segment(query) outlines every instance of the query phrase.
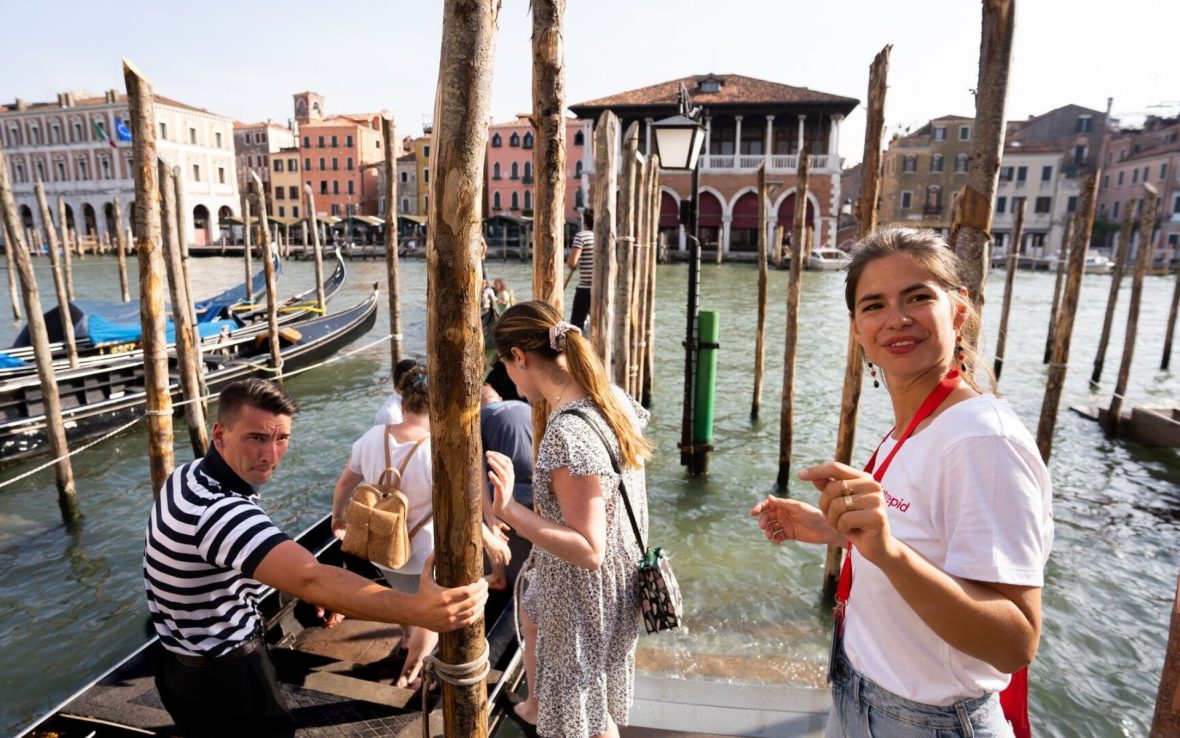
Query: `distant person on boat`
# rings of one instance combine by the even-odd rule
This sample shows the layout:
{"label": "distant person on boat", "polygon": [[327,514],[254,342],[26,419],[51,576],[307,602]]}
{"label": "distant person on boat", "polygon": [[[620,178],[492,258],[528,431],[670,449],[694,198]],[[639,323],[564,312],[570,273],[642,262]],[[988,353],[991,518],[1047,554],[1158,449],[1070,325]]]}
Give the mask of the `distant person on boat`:
{"label": "distant person on boat", "polygon": [[[533,404],[545,402],[553,411],[542,439],[533,475],[534,512],[514,497],[515,468],[509,457],[490,451],[487,455],[494,496],[493,514],[534,545],[522,603],[530,697],[516,706],[512,715],[547,738],[618,737],[618,726],[626,725],[634,690],[634,671],[640,601],[638,569],[642,554],[619,494],[622,480],[642,533],[647,531],[647,501],[644,464],[652,449],[641,433],[650,414],[608,380],[604,367],[588,340],[548,303],[531,300],[508,309],[495,328],[499,358],[523,395]],[[612,456],[619,462],[623,479],[613,471]]]}
{"label": "distant person on boat", "polygon": [[[412,556],[400,569],[393,569],[374,563],[392,589],[409,594],[416,594],[424,570],[434,551],[433,500],[433,479],[431,459],[428,379],[425,367],[415,366],[401,376],[397,389],[402,398],[403,419],[399,423],[372,427],[353,444],[348,462],[335,485],[332,508],[332,529],[338,538],[343,539],[346,530],[345,513],[353,492],[362,481],[374,484],[380,480],[388,459],[395,469],[405,466],[401,479],[401,489],[408,501],[407,525],[410,531],[418,530],[410,541]],[[402,622],[405,663],[395,686],[414,689],[420,684],[420,674],[424,657],[433,650],[438,640],[438,633],[430,629],[415,627],[413,622]],[[506,542],[500,537],[493,536],[485,526],[484,545],[492,560],[504,563],[509,555]]]}
{"label": "distant person on boat", "polygon": [[403,418],[402,409],[402,397],[396,388],[402,376],[407,372],[420,365],[413,359],[402,359],[395,365],[393,373],[393,382],[395,389],[389,398],[384,402],[375,415],[374,425],[390,425],[402,422]]}
{"label": "distant person on boat", "polygon": [[799,472],[819,490],[819,508],[794,499],[769,497],[751,510],[766,538],[777,545],[788,539],[850,548],[840,581],[830,677],[833,701],[826,736],[863,736],[872,735],[912,736],[940,734],[998,736],[1027,735],[1020,689],[1028,687],[1023,670],[1036,655],[1041,630],[1043,574],[1053,539],[1050,478],[1033,439],[1007,403],[982,390],[975,375],[988,371],[962,334],[971,335],[981,319],[959,279],[959,261],[938,234],[925,230],[887,228],[865,238],[853,253],[845,288],[845,302],[874,383],[883,382],[896,417],[894,429],[881,441],[864,471],[832,461]]}
{"label": "distant person on boat", "polygon": [[594,250],[595,246],[593,229],[594,223],[594,212],[591,207],[582,211],[582,229],[577,232],[574,238],[567,262],[568,269],[578,271],[578,280],[572,305],[570,322],[584,332],[591,305],[591,293],[593,282]]}
{"label": "distant person on boat", "polygon": [[[511,460],[514,471],[513,497],[519,503],[531,509],[533,505],[532,479],[533,473],[533,438],[532,411],[529,405],[518,400],[505,400],[490,383],[485,382],[481,390],[480,430],[482,445],[485,451],[492,451],[502,454]],[[509,584],[505,565],[492,560],[491,572],[488,577],[489,589],[498,590],[506,589]],[[485,522],[493,531],[500,532],[502,524],[492,514],[491,494],[485,500]]]}
{"label": "distant person on boat", "polygon": [[230,383],[221,393],[211,446],[204,457],[178,467],[159,491],[148,521],[143,565],[147,603],[162,647],[155,680],[160,699],[184,736],[293,736],[295,725],[282,694],[263,637],[257,603],[267,586],[348,615],[378,622],[407,622],[433,630],[453,630],[482,618],[487,586],[483,580],[464,587],[443,590],[432,579],[432,560],[425,563],[416,596],[390,590],[338,567],[319,564],[312,554],[276,527],[258,504],[260,487],[269,480],[289,447],[292,418],[299,406],[281,387],[259,378]]}

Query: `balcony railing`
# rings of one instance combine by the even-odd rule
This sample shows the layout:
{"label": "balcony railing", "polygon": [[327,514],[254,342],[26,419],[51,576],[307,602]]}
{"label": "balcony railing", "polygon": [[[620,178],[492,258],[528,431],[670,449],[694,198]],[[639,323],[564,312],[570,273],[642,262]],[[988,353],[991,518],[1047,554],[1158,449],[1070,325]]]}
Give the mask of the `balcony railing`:
{"label": "balcony railing", "polygon": [[[795,155],[773,155],[768,157],[764,155],[700,155],[700,164],[703,172],[729,171],[738,172],[754,172],[764,161],[769,163],[768,172],[793,172],[797,170],[799,157]],[[826,155],[810,155],[809,166],[811,170],[828,170],[839,165],[840,161],[839,157],[830,157]],[[593,164],[583,168],[586,174],[594,174]]]}

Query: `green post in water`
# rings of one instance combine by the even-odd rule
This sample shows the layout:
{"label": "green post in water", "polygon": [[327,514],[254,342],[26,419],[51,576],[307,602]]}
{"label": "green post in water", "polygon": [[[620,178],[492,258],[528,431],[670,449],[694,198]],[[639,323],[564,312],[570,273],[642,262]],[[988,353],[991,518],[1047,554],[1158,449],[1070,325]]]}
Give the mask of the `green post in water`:
{"label": "green post in water", "polygon": [[690,473],[695,474],[707,474],[709,456],[712,446],[718,349],[719,327],[718,313],[714,311],[699,311],[697,324],[698,346],[694,405],[693,434],[694,447]]}

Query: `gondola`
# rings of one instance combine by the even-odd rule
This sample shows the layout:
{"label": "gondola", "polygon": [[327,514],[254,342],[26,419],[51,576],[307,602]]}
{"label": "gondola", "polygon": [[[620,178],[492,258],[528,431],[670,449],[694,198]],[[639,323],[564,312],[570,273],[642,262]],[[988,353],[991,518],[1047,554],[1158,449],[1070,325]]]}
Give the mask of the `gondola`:
{"label": "gondola", "polygon": [[[72,446],[102,435],[112,429],[144,415],[146,403],[143,360],[131,360],[59,372],[56,377],[67,441]],[[375,286],[368,300],[339,313],[305,320],[285,327],[280,333],[283,370],[290,372],[313,364],[329,357],[370,330],[376,321],[377,290]],[[47,453],[49,448],[41,384],[34,375],[0,384],[0,467]],[[206,370],[205,379],[209,391],[214,394],[230,382],[255,375],[268,376],[269,345],[262,332],[226,337],[223,342],[206,346],[203,356]],[[181,391],[173,354],[170,358],[172,372],[171,389],[174,402],[180,402]]]}
{"label": "gondola", "polygon": [[[265,624],[265,637],[288,703],[296,721],[298,738],[349,735],[421,735],[421,704],[418,692],[392,686],[401,669],[401,656],[391,656],[399,639],[398,626],[348,619],[330,629],[323,628],[313,606],[272,590],[259,604]],[[176,731],[153,686],[153,666],[161,646],[156,637],[19,734],[18,738],[120,738],[149,735],[174,736]],[[491,671],[487,679],[493,729],[503,718],[507,703],[503,698],[521,679],[521,655],[516,643],[511,595],[507,592],[492,592],[485,613]],[[378,572],[367,562],[342,554],[331,529],[329,515],[296,539],[325,564],[345,566],[361,575],[378,581]],[[441,735],[441,689],[429,694],[431,735]],[[509,574],[514,576],[525,556],[515,550]]]}
{"label": "gondola", "polygon": [[[80,366],[92,366],[116,360],[143,359],[139,343],[139,303],[116,303],[92,301],[74,301],[70,303],[71,318],[74,325]],[[255,333],[266,330],[266,307],[264,297],[261,303],[245,303],[246,289],[244,283],[195,304],[202,341],[206,344],[218,341],[223,329],[232,335]],[[21,332],[11,349],[0,350],[0,382],[36,373],[26,327]],[[279,322],[283,324],[299,321],[317,314],[316,290],[312,289],[290,297],[279,305]],[[61,370],[68,367],[62,336],[59,306],[44,312],[55,369]],[[335,270],[324,281],[325,300],[329,301],[343,286],[347,273],[343,258],[337,250]],[[265,294],[265,275],[260,271],[253,279],[255,299]],[[168,319],[168,339],[171,347],[173,333]],[[276,255],[275,264],[277,272],[281,272],[281,263]]]}

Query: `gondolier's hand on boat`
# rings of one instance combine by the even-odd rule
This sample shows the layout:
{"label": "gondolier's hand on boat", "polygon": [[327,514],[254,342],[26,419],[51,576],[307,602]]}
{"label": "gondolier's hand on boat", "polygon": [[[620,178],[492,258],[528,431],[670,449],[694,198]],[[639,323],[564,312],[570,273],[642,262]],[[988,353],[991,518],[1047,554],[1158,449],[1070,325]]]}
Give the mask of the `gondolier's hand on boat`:
{"label": "gondolier's hand on boat", "polygon": [[799,471],[799,478],[811,482],[821,492],[819,507],[829,525],[848,540],[866,560],[876,563],[882,559],[896,554],[900,543],[891,535],[887,513],[887,505],[882,487],[870,473],[833,461]]}
{"label": "gondolier's hand on boat", "polygon": [[814,506],[797,500],[769,496],[751,509],[750,516],[757,518],[759,527],[768,541],[777,545],[790,540],[806,543],[835,545],[842,546],[846,544],[846,539],[830,525],[822,512]]}

